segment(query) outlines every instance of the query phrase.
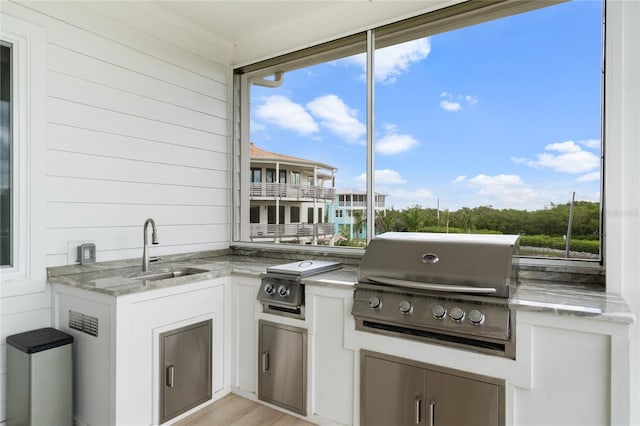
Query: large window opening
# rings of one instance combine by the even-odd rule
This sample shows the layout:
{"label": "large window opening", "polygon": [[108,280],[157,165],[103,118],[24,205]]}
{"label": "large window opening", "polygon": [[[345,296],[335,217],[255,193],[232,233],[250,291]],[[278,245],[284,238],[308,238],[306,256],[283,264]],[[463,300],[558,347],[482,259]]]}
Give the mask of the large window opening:
{"label": "large window opening", "polygon": [[[322,183],[333,190],[332,197],[318,197],[319,174],[302,173],[312,199],[273,196],[281,202],[307,209],[307,224],[330,225],[306,240],[296,237],[296,242],[366,247],[367,236],[389,231],[520,234],[520,255],[543,257],[601,260],[602,176],[602,33],[603,1],[572,1],[558,4],[541,3],[524,6],[537,9],[523,12],[521,2],[504,2],[494,6],[486,2],[469,2],[373,30],[375,69],[367,70],[365,33],[237,70],[247,81],[259,84],[248,84],[250,112],[243,117],[250,120],[250,133],[241,139],[306,166],[318,161],[335,171]],[[367,144],[367,100],[374,106],[373,144]],[[373,72],[374,91],[367,93],[366,73]],[[281,73],[278,84],[260,84],[277,72]],[[374,170],[367,170],[367,149],[374,154]],[[374,224],[367,224],[367,211],[373,211]],[[367,183],[374,181],[372,194]],[[256,241],[246,236],[238,240]]]}

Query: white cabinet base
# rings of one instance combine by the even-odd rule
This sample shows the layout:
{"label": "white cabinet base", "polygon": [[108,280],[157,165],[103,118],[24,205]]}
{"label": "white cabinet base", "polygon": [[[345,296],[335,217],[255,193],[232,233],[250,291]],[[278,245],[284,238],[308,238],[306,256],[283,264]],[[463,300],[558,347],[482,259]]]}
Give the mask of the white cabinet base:
{"label": "white cabinet base", "polygon": [[[227,287],[228,277],[117,297],[61,285],[53,285],[54,326],[74,336],[75,382],[76,388],[75,411],[76,421],[81,424],[98,425],[158,424],[160,417],[160,363],[159,337],[161,333],[206,320],[212,320],[212,391],[214,400],[229,392],[229,331],[225,329],[225,306],[229,306]],[[98,328],[97,337],[69,327],[69,311],[80,313],[96,319]]]}

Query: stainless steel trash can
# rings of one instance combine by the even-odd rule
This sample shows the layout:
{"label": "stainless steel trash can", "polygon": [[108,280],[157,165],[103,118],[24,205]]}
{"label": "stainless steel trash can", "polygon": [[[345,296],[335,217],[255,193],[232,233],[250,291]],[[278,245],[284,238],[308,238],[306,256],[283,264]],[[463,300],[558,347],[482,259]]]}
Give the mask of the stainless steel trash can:
{"label": "stainless steel trash can", "polygon": [[53,328],[43,328],[7,337],[7,426],[20,425],[73,425],[73,383],[72,336]]}

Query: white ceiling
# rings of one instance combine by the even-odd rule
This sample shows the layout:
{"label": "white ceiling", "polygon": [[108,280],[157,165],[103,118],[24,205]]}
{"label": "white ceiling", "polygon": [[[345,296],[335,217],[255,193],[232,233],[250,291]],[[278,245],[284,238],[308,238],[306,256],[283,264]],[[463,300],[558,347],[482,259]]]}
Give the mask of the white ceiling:
{"label": "white ceiling", "polygon": [[382,0],[356,0],[342,1],[322,0],[274,1],[270,0],[248,1],[243,0],[227,1],[212,0],[206,1],[171,1],[157,0],[154,4],[232,43],[234,47],[233,65],[242,65],[333,39],[375,26],[391,22],[450,4],[458,3],[462,0],[424,0],[420,1]]}

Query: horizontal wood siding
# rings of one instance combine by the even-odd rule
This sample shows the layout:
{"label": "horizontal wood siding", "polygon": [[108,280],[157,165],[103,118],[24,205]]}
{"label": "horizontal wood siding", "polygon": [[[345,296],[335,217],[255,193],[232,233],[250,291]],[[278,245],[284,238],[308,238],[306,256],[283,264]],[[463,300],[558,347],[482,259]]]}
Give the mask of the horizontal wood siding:
{"label": "horizontal wood siding", "polygon": [[150,5],[92,2],[32,2],[3,4],[3,12],[47,28],[47,48],[47,234],[45,239],[48,267],[72,263],[67,254],[69,241],[87,240],[96,241],[98,261],[140,257],[142,253],[142,225],[147,217],[153,217],[158,227],[160,245],[151,248],[152,255],[176,253],[227,247],[230,233],[229,114],[231,45],[199,30],[193,30],[179,20],[167,20],[167,15]]}
{"label": "horizontal wood siding", "polygon": [[[48,267],[74,263],[68,256],[69,242],[82,240],[96,241],[98,261],[142,257],[142,224],[147,217],[153,217],[158,225],[159,245],[150,247],[151,255],[156,256],[228,247],[230,206],[229,171],[229,106],[232,45],[178,19],[170,19],[153,5],[116,2],[20,2],[2,1],[1,12],[46,30],[46,168],[40,171],[46,178],[46,233],[38,240],[46,249]],[[6,336],[51,325],[51,288],[46,291],[0,298],[0,423],[6,422]]]}

